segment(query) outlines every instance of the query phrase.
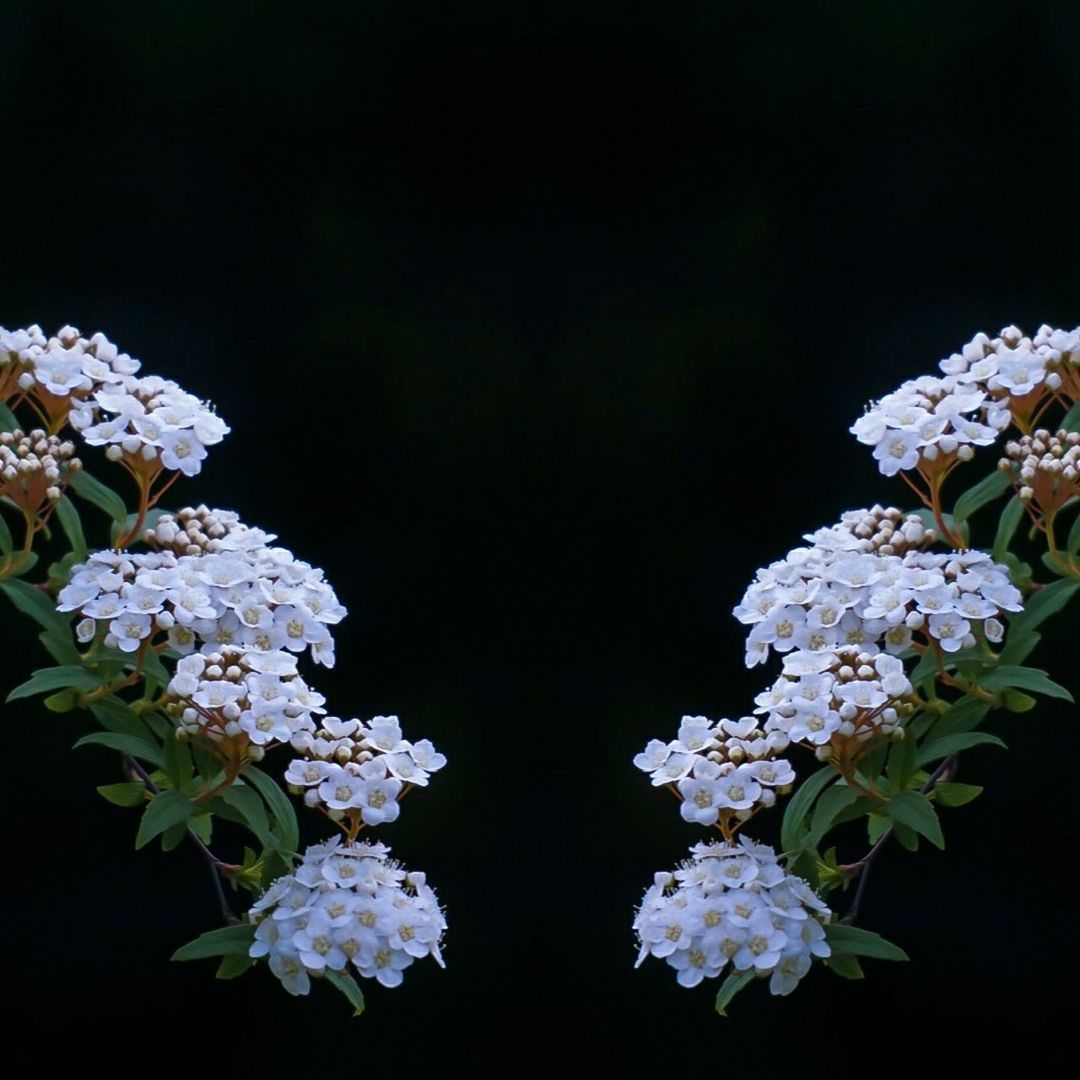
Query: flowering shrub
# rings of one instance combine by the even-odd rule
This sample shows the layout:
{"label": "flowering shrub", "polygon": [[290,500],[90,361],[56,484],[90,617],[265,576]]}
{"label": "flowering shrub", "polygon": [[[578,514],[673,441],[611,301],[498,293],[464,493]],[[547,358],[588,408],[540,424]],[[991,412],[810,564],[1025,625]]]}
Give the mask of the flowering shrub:
{"label": "flowering shrub", "polygon": [[[50,338],[36,326],[10,332],[0,327],[0,593],[41,628],[40,641],[55,662],[9,693],[8,700],[45,693],[44,706],[54,712],[87,711],[99,727],[77,741],[116,750],[123,780],[97,788],[112,803],[141,810],[135,847],[158,841],[165,851],[189,840],[207,861],[224,923],[179,949],[173,959],[220,958],[218,977],[233,978],[262,960],[290,994],[308,994],[313,976],[332,984],[360,1012],[364,1002],[355,974],[393,988],[414,960],[430,955],[439,964],[446,919],[423,874],[401,869],[382,844],[359,840],[361,830],[396,820],[402,797],[446,763],[429,741],[406,741],[396,717],[343,720],[326,715],[325,700],[299,673],[302,661],[334,667],[333,627],[347,614],[321,571],[275,545],[276,536],[243,523],[235,512],[201,507],[165,511],[158,504],[179,476],[193,477],[229,429],[213,408],[166,379],[138,374],[141,365],[98,333],[87,339],[70,326]],[[127,471],[134,484],[137,505],[130,514],[121,496],[83,469],[76,439]],[[300,832],[293,806],[275,776],[338,831],[329,841],[300,850]],[[210,848],[220,821],[242,826],[255,840],[239,860],[226,861]],[[110,547],[90,552],[78,506],[81,501],[111,518]],[[28,580],[59,535],[68,543],[40,581]]]}
{"label": "flowering shrub", "polygon": [[[683,987],[726,974],[716,1001],[721,1016],[734,995],[756,978],[767,979],[771,994],[787,995],[818,959],[842,977],[862,978],[860,958],[906,960],[903,950],[856,924],[871,866],[893,839],[912,852],[922,839],[944,846],[939,808],[964,805],[983,789],[954,781],[959,754],[975,744],[1005,745],[980,727],[991,711],[1026,712],[1037,704],[1032,692],[1072,700],[1045,671],[1024,664],[1038,643],[1041,622],[1063,608],[1080,588],[1080,333],[1043,327],[1031,339],[1009,326],[993,339],[982,333],[940,364],[942,375],[917,377],[871,405],[850,429],[889,477],[899,476],[922,504],[911,512],[878,506],[846,513],[837,524],[809,533],[803,545],[758,572],[733,614],[748,628],[745,661],[750,668],[776,657],[781,669],[773,684],[755,698],[753,714],[734,721],[685,716],[673,741],[652,740],[633,763],[678,796],[684,820],[719,830],[721,841],[698,845],[674,873],[658,873],[635,914],[640,964],[648,955],[666,959]],[[996,468],[945,508],[943,486],[954,472],[1012,427],[1017,428]],[[781,851],[748,840],[743,827],[787,795],[779,839]],[[969,517],[1010,494],[988,551],[970,549]],[[861,820],[867,836],[862,855],[843,862],[831,837],[837,826]],[[1023,522],[1051,579],[1037,581],[1032,567],[1012,550]]]}

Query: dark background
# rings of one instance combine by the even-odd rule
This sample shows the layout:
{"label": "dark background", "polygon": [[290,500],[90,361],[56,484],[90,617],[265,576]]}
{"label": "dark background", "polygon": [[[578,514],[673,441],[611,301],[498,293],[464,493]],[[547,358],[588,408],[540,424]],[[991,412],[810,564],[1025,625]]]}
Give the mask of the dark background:
{"label": "dark background", "polygon": [[[909,949],[911,965],[870,964],[866,983],[846,983],[819,969],[787,1000],[747,991],[726,1023],[712,1016],[712,986],[684,992],[660,961],[635,972],[630,917],[645,885],[700,836],[629,762],[648,737],[670,737],[682,713],[740,716],[774,672],[741,668],[743,629],[728,614],[756,569],[847,508],[906,497],[845,431],[865,400],[932,366],[979,329],[1080,321],[1077,203],[1080,7],[1069,3],[745,4],[35,4],[2,8],[0,322],[101,329],[155,371],[218,403],[234,433],[176,498],[237,508],[326,572],[352,613],[338,630],[339,667],[311,678],[343,716],[398,711],[410,736],[433,738],[451,764],[382,836],[409,865],[427,870],[449,910],[448,971],[418,962],[398,992],[368,985],[368,1015],[350,1025],[344,1002],[326,991],[296,1002],[261,969],[237,983],[214,982],[211,964],[169,965],[169,952],[216,921],[209,887],[195,853],[132,852],[134,814],[102,803],[93,786],[119,778],[107,751],[68,751],[85,722],[23,704],[7,708],[6,992],[20,997],[9,1044],[148,1072],[191,1054],[198,1070],[243,1063],[271,1075],[446,1065],[510,1071],[533,1064],[826,1073],[909,1056],[921,1071],[980,1054],[1003,1033],[1038,1058],[1072,1001],[1078,929],[1072,884],[1074,710],[1060,705],[993,721],[1013,749],[967,754],[962,779],[990,784],[979,803],[947,813],[948,854],[890,852],[875,871],[863,922]],[[1059,626],[1035,657],[1075,689],[1075,639]],[[4,686],[43,660],[6,614]]]}

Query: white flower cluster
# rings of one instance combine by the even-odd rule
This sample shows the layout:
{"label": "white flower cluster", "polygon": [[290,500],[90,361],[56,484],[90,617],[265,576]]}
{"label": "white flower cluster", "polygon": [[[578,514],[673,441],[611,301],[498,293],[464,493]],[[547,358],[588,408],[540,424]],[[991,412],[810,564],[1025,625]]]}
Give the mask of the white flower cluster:
{"label": "white flower cluster", "polygon": [[878,733],[889,735],[900,729],[899,700],[913,692],[901,660],[886,653],[870,653],[846,646],[833,653],[789,653],[784,672],[771,689],[755,698],[756,714],[768,714],[763,730],[773,737],[778,734],[791,741],[814,749],[825,748],[834,735],[864,739]]}
{"label": "white flower cluster", "polygon": [[201,506],[185,507],[172,514],[161,514],[152,527],[146,530],[143,537],[145,544],[156,549],[170,549],[178,555],[197,555],[222,551],[240,551],[269,546],[277,537],[258,528],[246,526],[235,512]]}
{"label": "white flower cluster", "polygon": [[302,756],[292,761],[284,777],[295,794],[303,791],[306,806],[324,808],[332,819],[341,820],[347,816],[357,817],[365,826],[395,821],[400,809],[398,798],[405,785],[427,786],[430,773],[442,768],[447,762],[428,739],[413,743],[404,739],[397,716],[377,716],[367,725],[356,719],[342,720],[336,717],[325,717],[317,731],[300,733],[292,739],[292,746]]}
{"label": "white flower cluster", "polygon": [[[922,631],[950,653],[973,643],[972,622],[980,622],[989,641],[1000,640],[1004,629],[996,617],[1000,611],[1020,611],[1022,594],[1011,584],[1005,567],[995,564],[987,553],[972,551],[943,554],[909,550],[902,556],[840,550],[816,545],[794,549],[784,558],[759,571],[734,613],[739,622],[752,627],[747,640],[746,664],[750,667],[765,661],[771,648],[778,653],[798,652],[834,654],[842,645],[854,646],[873,654],[883,647],[895,655],[911,645],[913,631]],[[815,665],[824,661],[798,661]]]}
{"label": "white flower cluster", "polygon": [[1005,448],[1006,456],[999,461],[999,468],[1012,477],[1018,488],[1019,497],[1026,503],[1033,503],[1047,513],[1053,514],[1067,502],[1080,494],[1080,432],[1061,429],[1053,433],[1045,429],[1038,429],[1033,434],[1007,443]]}
{"label": "white flower cluster", "polygon": [[234,649],[226,649],[208,655],[196,654],[179,659],[175,674],[167,688],[173,708],[169,711],[179,719],[179,732],[187,736],[203,734],[215,742],[246,736],[246,741],[265,750],[269,746],[288,742],[301,735],[315,730],[314,714],[324,714],[325,697],[309,688],[298,674],[296,656],[282,652],[246,652]]}
{"label": "white flower cluster", "polygon": [[633,924],[640,942],[638,966],[650,955],[665,959],[676,971],[679,984],[693,988],[705,978],[718,977],[730,963],[735,972],[753,971],[768,978],[772,995],[788,995],[809,970],[813,957],[826,958],[831,952],[823,930],[832,913],[804,880],[783,870],[773,849],[741,838],[739,843],[700,844],[691,849],[693,857],[673,873],[658,873],[646,892]]}
{"label": "white flower cluster", "polygon": [[991,445],[1011,421],[1008,407],[997,402],[978,384],[952,376],[924,376],[903,383],[898,389],[872,404],[850,429],[861,443],[874,447],[873,455],[882,473],[887,476],[915,468],[925,462],[939,462],[942,466],[950,460],[969,460],[974,454],[973,446]]}
{"label": "white flower cluster", "polygon": [[310,976],[346,971],[350,964],[362,977],[373,978],[386,987],[397,987],[403,980],[403,971],[417,959],[430,955],[443,967],[440,945],[446,924],[443,912],[423,873],[406,871],[395,861],[387,858],[388,849],[380,844],[344,843],[337,838],[308,848],[295,872],[276,880],[250,910],[249,919],[257,924],[249,955],[267,959],[270,969],[290,994],[303,995],[310,991]]}
{"label": "white flower cluster", "polygon": [[63,326],[54,337],[47,337],[38,325],[33,325],[24,330],[8,331],[0,327],[0,366],[9,365],[15,370],[18,388],[23,391],[43,392],[54,398],[82,398],[98,389],[121,386],[126,377],[135,375],[141,365],[138,361],[123,353],[100,332],[88,339],[83,337],[75,327]]}
{"label": "white flower cluster", "polygon": [[[74,569],[68,585],[59,594],[57,608],[64,612],[79,610],[87,620],[109,622],[108,646],[134,652],[142,642],[159,631],[167,633],[168,644],[184,655],[199,647],[205,653],[232,646],[251,652],[303,652],[309,649],[314,660],[330,668],[334,663],[334,646],[329,627],[341,621],[346,613],[321,571],[296,558],[287,549],[258,546],[177,557],[172,551],[138,554],[98,552]],[[84,640],[94,637],[95,626],[81,623],[79,636]]]}
{"label": "white flower cluster", "polygon": [[43,506],[58,501],[70,476],[81,468],[81,461],[76,457],[74,444],[46,434],[44,430],[36,429],[24,434],[21,429],[0,433],[0,498],[9,499],[26,512],[37,513]]}
{"label": "white flower cluster", "polygon": [[1068,367],[1080,364],[1080,327],[1069,332],[1043,325],[1033,338],[1026,337],[1020,329],[1014,326],[1004,327],[994,339],[980,332],[958,352],[941,361],[940,368],[948,376],[983,389],[1000,400],[1022,398],[1047,390],[1056,391],[1063,386],[1063,376],[1069,377]]}
{"label": "white flower cluster", "polygon": [[936,531],[928,528],[918,514],[907,514],[894,507],[884,507],[876,504],[868,509],[845,512],[838,523],[805,535],[814,547],[833,552],[857,552],[884,555],[903,555],[910,550],[922,550],[933,544],[937,538]]}
{"label": "white flower cluster", "polygon": [[744,717],[736,721],[724,719],[715,724],[704,717],[683,717],[676,740],[666,743],[654,739],[634,759],[634,765],[651,775],[653,785],[674,784],[682,797],[681,812],[685,820],[708,826],[716,824],[722,811],[729,811],[739,820],[746,820],[757,808],[774,806],[777,793],[786,794],[796,777],[789,761],[776,757],[786,749],[790,741],[786,732],[764,732],[754,717]]}

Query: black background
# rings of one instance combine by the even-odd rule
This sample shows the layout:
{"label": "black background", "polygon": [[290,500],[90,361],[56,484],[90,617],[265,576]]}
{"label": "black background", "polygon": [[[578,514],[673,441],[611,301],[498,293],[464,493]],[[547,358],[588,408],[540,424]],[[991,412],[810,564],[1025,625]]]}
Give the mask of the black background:
{"label": "black background", "polygon": [[[93,786],[118,778],[107,751],[68,751],[85,722],[23,704],[6,708],[5,989],[20,999],[9,1045],[147,1072],[191,1058],[188,1072],[243,1063],[274,1076],[447,1065],[513,1071],[531,1064],[828,1074],[909,1056],[921,1074],[1019,1038],[1029,1061],[1054,1044],[1040,1034],[1071,1008],[1077,946],[1072,860],[1074,710],[1060,705],[993,721],[1013,749],[967,754],[962,779],[990,784],[979,803],[947,813],[948,853],[891,851],[875,871],[863,922],[909,949],[911,965],[872,964],[865,983],[846,983],[819,969],[787,1000],[747,991],[727,1022],[714,1018],[710,988],[684,992],[659,961],[634,972],[630,916],[644,886],[700,836],[629,762],[648,737],[670,737],[682,713],[740,716],[771,674],[741,668],[743,629],[728,615],[754,571],[846,508],[906,497],[845,431],[865,400],[925,371],[978,330],[1080,320],[1077,204],[1080,8],[1069,3],[743,4],[35,4],[2,8],[0,322],[101,329],[155,371],[216,402],[234,432],[176,497],[237,508],[326,572],[352,613],[338,631],[339,667],[311,678],[342,716],[398,711],[411,737],[432,737],[451,763],[382,836],[409,865],[427,870],[449,910],[448,971],[417,963],[398,992],[371,987],[362,1021],[329,991],[293,1001],[261,969],[238,983],[214,982],[211,964],[169,965],[171,950],[215,923],[212,896],[196,855],[131,851],[134,814],[102,803]],[[3,684],[12,686],[43,659],[6,615]],[[1075,689],[1075,639],[1059,626],[1035,657]]]}

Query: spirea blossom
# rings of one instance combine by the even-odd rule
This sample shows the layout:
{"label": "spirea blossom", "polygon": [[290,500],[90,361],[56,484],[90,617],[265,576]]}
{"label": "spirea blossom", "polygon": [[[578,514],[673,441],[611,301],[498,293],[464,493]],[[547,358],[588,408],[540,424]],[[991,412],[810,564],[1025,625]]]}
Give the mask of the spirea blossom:
{"label": "spirea blossom", "polygon": [[0,432],[0,498],[9,499],[26,513],[36,514],[59,499],[70,476],[81,468],[81,461],[76,457],[74,444],[46,434],[43,430],[38,429],[25,433],[18,429],[8,432]]}
{"label": "spirea blossom", "polygon": [[813,546],[793,549],[785,558],[759,571],[734,613],[739,621],[750,626],[745,659],[748,667],[765,661],[771,649],[781,654],[795,652],[834,654],[842,646],[856,646],[868,653],[884,650],[897,655],[908,648],[916,631],[950,652],[974,643],[973,626],[979,623],[993,641],[999,612],[1021,610],[1021,593],[1011,584],[1006,570],[983,552],[930,553],[909,548],[902,556],[839,548],[831,541],[840,532],[824,529],[827,546],[820,546],[821,532],[813,534]]}
{"label": "spirea blossom", "polygon": [[373,978],[388,988],[402,983],[404,970],[416,960],[428,956],[444,967],[440,946],[446,925],[443,912],[423,873],[407,871],[388,856],[388,849],[380,844],[346,843],[336,838],[308,848],[295,872],[277,879],[249,911],[249,919],[256,924],[255,938],[248,955],[265,961],[287,991],[295,996],[309,993],[310,977],[353,969],[364,978]]}
{"label": "spirea blossom", "polygon": [[242,551],[269,546],[277,537],[258,528],[246,526],[235,512],[201,506],[185,507],[172,514],[163,514],[158,517],[153,526],[145,531],[143,537],[145,544],[156,549],[170,549],[178,555],[197,555],[222,551]]}
{"label": "spirea blossom", "polygon": [[756,808],[774,806],[777,793],[786,794],[796,777],[788,760],[778,757],[790,743],[789,735],[781,731],[765,732],[753,716],[735,720],[723,719],[715,724],[704,717],[683,717],[677,739],[666,743],[653,739],[633,761],[636,766],[650,774],[654,786],[673,784],[682,798],[681,813],[685,820],[708,826],[716,824],[722,813],[744,821]]}
{"label": "spirea blossom", "polygon": [[320,570],[296,558],[285,548],[260,546],[179,556],[171,550],[140,554],[100,552],[74,568],[69,583],[59,594],[57,608],[63,612],[79,610],[86,618],[110,624],[108,642],[125,649],[125,639],[117,636],[110,623],[121,615],[146,616],[144,638],[164,633],[169,645],[184,655],[200,648],[204,653],[232,646],[251,652],[310,652],[315,661],[331,668],[334,663],[334,648],[330,628],[347,614]]}
{"label": "spirea blossom", "polygon": [[285,775],[286,781],[295,793],[303,792],[306,806],[324,808],[333,819],[354,818],[366,826],[395,821],[400,811],[398,799],[408,785],[427,786],[430,774],[446,765],[446,757],[437,751],[428,739],[413,743],[404,739],[397,716],[377,716],[366,724],[357,719],[325,718],[317,730],[299,732],[290,742],[300,756],[292,761]]}
{"label": "spirea blossom", "polygon": [[892,734],[900,728],[899,702],[913,691],[900,659],[885,653],[870,654],[853,647],[844,647],[833,653],[789,653],[786,659],[785,670],[773,687],[756,698],[756,713],[767,715],[763,730],[770,736],[779,735],[818,752],[837,739],[865,739],[875,734]]}
{"label": "spirea blossom", "polygon": [[1045,515],[1053,515],[1070,500],[1080,495],[1080,433],[1063,429],[1053,432],[1040,428],[1032,434],[1007,443],[1004,456],[998,465],[1013,481],[1022,500],[1032,505]]}
{"label": "spirea blossom", "polygon": [[187,736],[202,735],[217,743],[230,742],[229,753],[238,756],[248,753],[251,745],[260,748],[253,756],[259,758],[268,747],[287,742],[302,733],[315,731],[313,716],[324,713],[325,698],[308,687],[297,673],[296,656],[282,652],[247,652],[237,649],[224,649],[208,655],[194,654],[180,659],[167,689],[172,714],[179,720],[179,732]]}
{"label": "spirea blossom", "polygon": [[808,971],[814,958],[824,958],[832,954],[823,930],[832,913],[804,880],[784,870],[772,848],[741,838],[738,843],[699,844],[691,849],[693,857],[672,873],[659,873],[645,894],[633,924],[639,940],[639,965],[650,955],[666,960],[676,971],[678,983],[693,988],[706,978],[715,978],[729,968],[737,973],[752,970],[768,979],[772,995],[788,995]]}

